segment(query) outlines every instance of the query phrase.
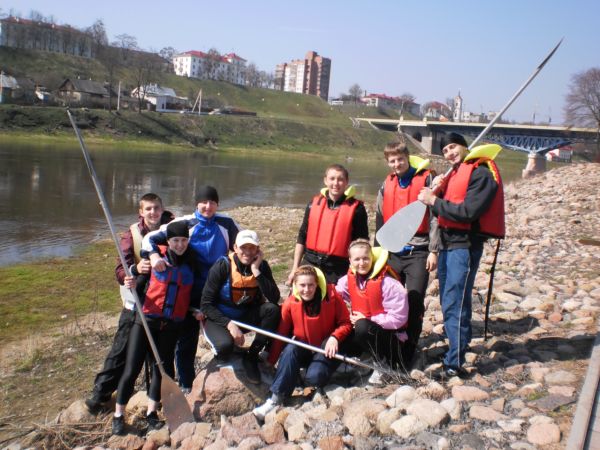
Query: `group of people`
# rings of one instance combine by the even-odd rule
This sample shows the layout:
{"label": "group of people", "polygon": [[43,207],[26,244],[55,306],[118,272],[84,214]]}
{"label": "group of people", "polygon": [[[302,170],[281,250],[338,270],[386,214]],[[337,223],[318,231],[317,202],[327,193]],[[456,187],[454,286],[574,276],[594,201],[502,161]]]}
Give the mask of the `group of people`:
{"label": "group of people", "polygon": [[[260,353],[267,351],[266,364],[276,366],[270,397],[252,412],[260,419],[289,396],[297,385],[300,369],[304,367],[304,384],[316,387],[324,386],[340,363],[337,353],[352,356],[369,355],[377,366],[368,382],[381,384],[384,372],[409,370],[417,348],[425,311],[424,300],[430,272],[437,269],[445,332],[450,345],[443,361],[442,377],[464,376],[464,356],[471,337],[471,294],[485,239],[504,236],[504,222],[502,182],[493,156],[478,148],[470,152],[463,136],[451,132],[441,143],[442,154],[453,168],[447,177],[436,177],[428,168],[429,161],[410,154],[404,141],[387,144],[383,154],[391,170],[378,192],[375,229],[381,228],[395,213],[414,201],[421,201],[429,207],[415,235],[400,252],[392,253],[369,242],[368,219],[364,204],[354,196],[347,169],[337,163],[326,168],[323,189],[308,203],[295,245],[292,269],[286,281],[292,291],[280,306],[280,292],[254,230],[242,230],[234,220],[217,212],[219,199],[216,188],[207,185],[197,191],[195,213],[177,218],[164,211],[160,197],[148,193],[140,199],[139,220],[122,237],[121,243],[131,277],[119,263],[116,270],[124,304],[114,342],[101,371],[96,376],[92,396],[85,401],[90,412],[100,411],[116,389],[117,393],[112,433],[124,434],[124,411],[145,360],[151,368],[147,421],[149,430],[163,426],[156,413],[160,400],[161,375],[149,351],[149,344],[131,298],[131,289],[137,292],[166,373],[177,380],[184,394],[190,392],[195,375],[194,364],[199,333],[203,333],[219,363],[227,362],[236,348],[243,349],[242,361],[248,383],[261,383]],[[245,330],[243,323],[320,348],[318,352],[257,333],[249,346],[245,346]]]}

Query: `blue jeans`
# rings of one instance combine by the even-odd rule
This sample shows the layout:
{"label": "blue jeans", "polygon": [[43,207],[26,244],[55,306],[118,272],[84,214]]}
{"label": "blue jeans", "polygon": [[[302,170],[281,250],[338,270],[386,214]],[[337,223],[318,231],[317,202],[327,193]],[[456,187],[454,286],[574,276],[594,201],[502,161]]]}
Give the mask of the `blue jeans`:
{"label": "blue jeans", "polygon": [[292,344],[287,344],[280,356],[277,369],[273,383],[270,389],[272,393],[282,397],[288,397],[293,391],[297,383],[299,372],[301,367],[307,367],[305,379],[305,384],[309,386],[321,387],[325,385],[340,363],[338,359],[327,358],[324,354],[316,353]]}
{"label": "blue jeans", "polygon": [[444,358],[444,366],[457,369],[464,365],[466,348],[470,342],[472,334],[471,324],[472,310],[472,291],[483,248],[479,247],[468,249],[464,248],[445,250],[441,250],[438,265],[438,272],[440,295],[440,299],[443,315],[445,332],[449,342],[449,349]]}
{"label": "blue jeans", "polygon": [[189,312],[185,318],[180,330],[177,342],[175,354],[175,360],[179,381],[179,385],[184,388],[191,388],[195,377],[195,360],[199,337],[199,321],[194,318]]}

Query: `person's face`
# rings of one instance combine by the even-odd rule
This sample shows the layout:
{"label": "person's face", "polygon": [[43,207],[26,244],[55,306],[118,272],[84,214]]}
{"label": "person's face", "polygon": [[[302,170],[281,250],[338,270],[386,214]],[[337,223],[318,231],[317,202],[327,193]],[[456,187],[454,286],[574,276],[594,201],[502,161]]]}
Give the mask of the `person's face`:
{"label": "person's face", "polygon": [[370,272],[372,265],[372,259],[370,249],[366,247],[360,246],[352,247],[349,252],[349,258],[351,267],[355,270],[355,272],[361,275],[366,275]]}
{"label": "person's face", "polygon": [[214,201],[210,200],[206,200],[198,202],[197,207],[197,211],[204,217],[208,219],[212,218],[216,214],[218,207],[218,203]]}
{"label": "person's face", "polygon": [[234,244],[234,250],[241,263],[245,265],[250,265],[257,255],[259,251],[259,246],[250,243],[246,243],[239,247]]}
{"label": "person's face", "polygon": [[324,184],[328,190],[328,194],[334,201],[341,197],[344,193],[348,185],[348,181],[345,176],[344,172],[333,169],[330,169],[324,178]]}
{"label": "person's face", "polygon": [[163,212],[163,208],[160,202],[148,201],[142,201],[141,206],[139,210],[139,215],[142,216],[144,222],[147,227],[151,230],[159,229],[161,218]]}
{"label": "person's face", "polygon": [[408,170],[410,166],[409,165],[409,160],[407,155],[401,153],[396,155],[392,155],[387,158],[387,164],[394,172],[398,177],[402,177]]}
{"label": "person's face", "polygon": [[185,237],[180,237],[176,236],[171,238],[167,241],[169,248],[173,252],[178,255],[182,255],[186,251],[189,242],[189,238]]}
{"label": "person's face", "polygon": [[314,298],[317,287],[317,281],[313,275],[299,275],[296,279],[294,283],[297,291],[303,301],[310,301]]}
{"label": "person's face", "polygon": [[450,143],[443,148],[442,151],[444,158],[453,165],[457,164],[462,162],[468,153],[468,149],[461,145],[454,143]]}

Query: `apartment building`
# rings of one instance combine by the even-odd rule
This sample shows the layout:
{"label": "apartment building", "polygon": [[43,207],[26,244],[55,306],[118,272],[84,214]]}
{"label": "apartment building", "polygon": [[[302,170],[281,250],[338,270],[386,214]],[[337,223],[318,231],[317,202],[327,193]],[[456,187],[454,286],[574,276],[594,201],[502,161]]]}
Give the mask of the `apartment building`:
{"label": "apartment building", "polygon": [[246,60],[235,53],[231,53],[224,55],[206,53],[194,50],[175,55],[173,59],[174,70],[176,75],[195,78],[225,81],[235,84],[241,85],[245,84],[246,74]]}
{"label": "apartment building", "polygon": [[289,92],[293,92],[319,96],[325,100],[329,99],[328,98],[331,67],[331,59],[320,56],[317,52],[310,51],[306,54],[304,59],[299,59],[277,65],[275,72],[275,89]]}

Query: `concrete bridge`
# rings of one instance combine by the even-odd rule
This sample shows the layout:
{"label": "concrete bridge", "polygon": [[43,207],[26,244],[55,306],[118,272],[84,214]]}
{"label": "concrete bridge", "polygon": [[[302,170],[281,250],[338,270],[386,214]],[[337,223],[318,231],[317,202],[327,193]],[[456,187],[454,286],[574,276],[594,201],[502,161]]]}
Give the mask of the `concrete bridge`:
{"label": "concrete bridge", "polygon": [[[486,136],[483,141],[495,143],[513,150],[530,153],[528,165],[524,172],[525,176],[545,170],[545,154],[553,149],[577,143],[593,143],[598,135],[598,129],[592,128],[579,128],[559,126],[496,124]],[[424,151],[433,154],[441,154],[440,143],[446,132],[457,132],[473,139],[484,129],[487,123],[480,123],[419,120],[401,120],[366,118],[354,118],[353,122],[357,127],[362,123],[366,123],[375,128],[384,130],[400,132],[411,137],[418,142]]]}

